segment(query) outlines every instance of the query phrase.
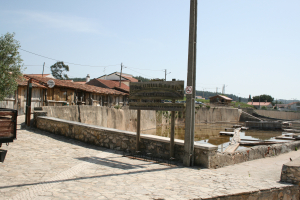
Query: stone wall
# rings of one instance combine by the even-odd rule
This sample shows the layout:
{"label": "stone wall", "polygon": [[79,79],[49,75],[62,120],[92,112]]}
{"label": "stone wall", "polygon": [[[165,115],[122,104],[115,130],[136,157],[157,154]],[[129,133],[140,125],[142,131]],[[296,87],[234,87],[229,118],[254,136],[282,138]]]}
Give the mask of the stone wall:
{"label": "stone wall", "polygon": [[277,119],[290,120],[296,120],[300,119],[300,113],[296,112],[291,112],[279,111],[263,110],[255,110],[256,113],[260,115],[268,117]]}
{"label": "stone wall", "polygon": [[[137,110],[130,110],[126,106],[121,109],[117,109],[113,108],[98,106],[42,106],[43,111],[47,112],[47,116],[61,119],[84,123],[92,125],[96,125],[104,127],[113,128],[121,130],[132,131],[136,131]],[[156,115],[155,111],[146,111],[142,110],[141,113],[141,130],[145,130],[149,129],[156,128]]]}
{"label": "stone wall", "polygon": [[240,117],[240,121],[239,119],[240,122],[253,121],[260,121],[260,119],[244,111],[243,111]]}
{"label": "stone wall", "polygon": [[205,200],[254,200],[299,200],[300,196],[299,195],[299,186],[285,186],[287,187],[269,189],[257,191],[238,193],[239,194],[221,196],[212,198],[205,198]]}
{"label": "stone wall", "polygon": [[[37,128],[50,132],[79,140],[85,142],[112,149],[124,151],[128,151],[135,152],[136,142],[136,132],[123,131],[115,129],[85,124],[78,122],[71,121],[50,117],[40,116],[42,117],[37,117],[36,124]],[[171,157],[169,156],[170,150],[170,140],[169,138],[152,135],[147,135],[141,134],[140,147],[142,152],[147,153],[151,153],[153,157],[158,157],[168,159]],[[211,155],[217,150],[217,146],[212,145],[208,144],[195,144],[195,157],[194,161],[195,165],[208,168],[211,164]],[[175,157],[176,161],[182,162],[183,157],[184,153],[184,141],[175,139],[175,149],[174,147]]]}
{"label": "stone wall", "polygon": [[249,149],[244,149],[236,151],[233,153],[218,152],[214,152],[210,157],[210,164],[209,168],[218,168],[226,166],[253,160],[268,157],[276,156],[281,154],[290,152],[300,148],[300,141],[296,141],[294,142],[289,142],[282,144],[277,144],[265,146],[258,146],[252,147]]}
{"label": "stone wall", "polygon": [[[115,129],[102,127],[91,125],[49,117],[42,117],[37,117],[37,122],[36,124],[37,128],[57,134],[60,134],[68,137],[73,138],[89,143],[108,148],[125,151],[135,151],[136,139],[136,132],[123,131]],[[266,146],[256,146],[249,149],[243,149],[233,153],[217,152],[217,146],[206,144],[195,143],[195,154],[194,161],[195,165],[208,168],[218,168],[248,161],[268,157],[275,156],[292,151],[296,149],[300,149],[300,141],[295,141],[282,144],[277,144]],[[170,145],[169,138],[158,136],[141,134],[140,148],[143,152],[150,153],[154,156],[160,157],[168,159],[169,155]],[[181,162],[184,154],[184,141],[182,140],[175,139],[175,159]]]}
{"label": "stone wall", "polygon": [[287,163],[283,165],[281,175],[281,180],[282,182],[286,182],[296,184],[299,186],[300,186],[300,158],[298,158],[294,160]]}

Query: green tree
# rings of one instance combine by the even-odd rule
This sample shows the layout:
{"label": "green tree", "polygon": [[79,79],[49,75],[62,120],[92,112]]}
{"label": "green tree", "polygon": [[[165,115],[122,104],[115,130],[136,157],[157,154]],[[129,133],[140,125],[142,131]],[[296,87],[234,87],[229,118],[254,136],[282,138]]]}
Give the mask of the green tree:
{"label": "green tree", "polygon": [[5,33],[7,34],[1,36],[0,39],[0,101],[9,96],[10,95],[14,94],[18,86],[17,79],[21,79],[22,77],[22,72],[23,68],[22,61],[21,57],[19,53],[20,44],[19,41],[15,40],[14,37],[15,33]]}
{"label": "green tree", "polygon": [[269,95],[264,94],[259,96],[254,96],[253,99],[254,102],[260,102],[258,101],[262,102],[265,102],[267,99],[267,102],[273,102],[274,100],[274,98],[273,97]]}
{"label": "green tree", "polygon": [[149,82],[150,80],[150,79],[140,76],[134,76],[132,77],[142,82]]}
{"label": "green tree", "polygon": [[51,68],[51,72],[54,78],[55,77],[57,79],[66,80],[70,78],[63,72],[68,71],[69,71],[69,66],[64,64],[63,62],[56,62],[55,64],[50,67]]}

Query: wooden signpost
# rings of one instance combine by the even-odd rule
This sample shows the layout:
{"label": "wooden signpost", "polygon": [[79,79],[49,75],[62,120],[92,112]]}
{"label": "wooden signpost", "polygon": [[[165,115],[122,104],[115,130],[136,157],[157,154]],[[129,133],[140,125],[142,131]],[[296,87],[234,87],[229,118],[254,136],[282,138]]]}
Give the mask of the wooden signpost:
{"label": "wooden signpost", "polygon": [[[175,111],[184,111],[184,103],[175,103],[175,100],[180,99],[181,101],[184,97],[184,81],[177,81],[176,82],[174,78],[172,81],[162,81],[140,82],[130,82],[130,92],[129,99],[137,102],[129,102],[129,109],[137,110],[137,130],[136,147],[136,151],[139,151],[140,133],[140,114],[141,110],[157,110],[172,111],[171,116],[171,126],[170,149],[170,157],[174,157],[174,149],[175,115]],[[165,99],[171,99],[173,103],[161,103],[161,100]]]}

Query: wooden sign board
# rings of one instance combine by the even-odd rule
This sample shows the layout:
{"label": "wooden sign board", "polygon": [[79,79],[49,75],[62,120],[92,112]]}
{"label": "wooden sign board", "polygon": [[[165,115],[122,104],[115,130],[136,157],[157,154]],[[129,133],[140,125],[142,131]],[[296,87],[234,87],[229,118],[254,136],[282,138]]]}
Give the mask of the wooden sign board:
{"label": "wooden sign board", "polygon": [[17,110],[10,109],[0,108],[0,144],[2,143],[6,143],[13,142],[14,139],[16,139],[16,135],[17,117]]}
{"label": "wooden sign board", "polygon": [[153,81],[151,82],[130,82],[130,92],[129,99],[183,99],[184,97],[184,81]]}
{"label": "wooden sign board", "polygon": [[135,102],[130,102],[129,105],[129,109],[138,110],[154,110],[171,111],[183,111],[185,107],[184,104],[185,103],[153,103]]}

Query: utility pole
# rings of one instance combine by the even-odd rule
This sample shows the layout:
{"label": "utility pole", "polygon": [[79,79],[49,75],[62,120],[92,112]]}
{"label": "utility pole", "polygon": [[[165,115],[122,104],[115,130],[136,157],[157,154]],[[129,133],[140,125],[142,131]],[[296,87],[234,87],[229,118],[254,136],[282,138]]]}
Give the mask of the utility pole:
{"label": "utility pole", "polygon": [[121,67],[120,78],[120,82],[119,86],[121,89],[121,82],[122,72],[122,68],[123,66],[121,62]]}
{"label": "utility pole", "polygon": [[172,72],[167,73],[167,69],[163,70],[165,71],[165,82],[166,80],[166,75],[171,73]]}
{"label": "utility pole", "polygon": [[104,79],[106,80],[106,76],[105,71],[106,71],[106,67],[104,67],[104,71],[105,77]]}
{"label": "utility pole", "polygon": [[42,76],[43,78],[44,70],[45,63],[44,61],[43,68]]}
{"label": "utility pole", "polygon": [[197,39],[196,41],[197,35],[197,0],[190,0],[190,14],[189,37],[188,61],[187,87],[191,88],[191,91],[188,93],[186,93],[186,114],[185,129],[184,152],[183,162],[184,166],[189,166],[193,165],[194,155],[194,137],[195,115],[195,90],[196,68],[196,45]]}

